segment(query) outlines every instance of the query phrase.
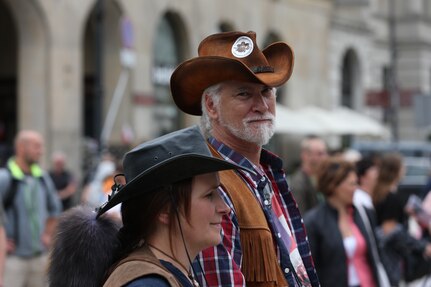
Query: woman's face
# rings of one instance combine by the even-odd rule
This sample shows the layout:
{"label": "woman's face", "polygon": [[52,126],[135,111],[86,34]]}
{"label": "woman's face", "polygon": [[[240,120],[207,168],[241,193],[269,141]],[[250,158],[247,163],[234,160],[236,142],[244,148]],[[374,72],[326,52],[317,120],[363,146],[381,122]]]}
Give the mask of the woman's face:
{"label": "woman's face", "polygon": [[357,187],[357,178],[356,173],[352,171],[348,173],[346,177],[336,188],[333,194],[338,200],[341,204],[346,205],[351,205],[353,202],[353,196],[355,191]]}
{"label": "woman's face", "polygon": [[190,218],[188,223],[184,217],[181,217],[181,223],[186,241],[189,247],[197,252],[208,247],[219,244],[221,240],[221,224],[223,215],[229,213],[230,209],[221,197],[217,189],[220,184],[218,173],[211,173],[195,176],[192,182],[192,188],[190,209]]}

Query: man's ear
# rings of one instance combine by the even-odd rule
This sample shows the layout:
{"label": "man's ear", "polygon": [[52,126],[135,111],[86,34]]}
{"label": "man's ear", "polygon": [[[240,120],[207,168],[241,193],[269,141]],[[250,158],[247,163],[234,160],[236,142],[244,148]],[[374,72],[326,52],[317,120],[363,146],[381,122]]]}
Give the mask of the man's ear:
{"label": "man's ear", "polygon": [[218,112],[213,100],[209,95],[205,94],[204,93],[205,100],[206,101],[204,101],[207,112],[208,115],[210,119],[216,119],[218,116]]}

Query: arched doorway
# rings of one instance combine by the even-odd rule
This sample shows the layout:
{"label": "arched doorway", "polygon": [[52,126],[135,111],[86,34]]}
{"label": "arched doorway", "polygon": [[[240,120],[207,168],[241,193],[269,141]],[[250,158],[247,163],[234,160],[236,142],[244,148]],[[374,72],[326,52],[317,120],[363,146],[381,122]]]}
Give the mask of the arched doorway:
{"label": "arched doorway", "polygon": [[360,70],[358,58],[356,52],[352,49],[348,49],[344,55],[342,63],[342,72],[341,93],[340,104],[347,107],[351,108],[355,108],[357,105],[357,96],[359,92],[360,84]]}
{"label": "arched doorway", "polygon": [[13,140],[17,130],[17,69],[18,50],[17,43],[17,31],[11,11],[7,4],[0,0],[0,35],[2,35],[2,45],[0,45],[0,165],[3,165],[13,151]]}
{"label": "arched doorway", "polygon": [[120,54],[121,48],[121,40],[120,27],[122,12],[118,3],[114,0],[97,0],[88,17],[85,28],[83,46],[83,85],[84,89],[82,114],[83,118],[83,122],[82,133],[84,138],[83,157],[82,168],[85,174],[84,183],[90,179],[94,170],[100,159],[102,152],[109,151],[116,159],[121,158],[124,151],[117,134],[121,134],[121,132],[115,124],[113,129],[116,133],[109,136],[107,142],[101,142],[101,134],[107,112],[111,103],[113,94],[121,72]]}
{"label": "arched doorway", "polygon": [[228,22],[222,22],[219,24],[219,28],[220,32],[225,32],[234,31],[235,29],[233,24]]}
{"label": "arched doorway", "polygon": [[164,14],[157,26],[156,35],[153,47],[153,60],[152,81],[154,88],[155,101],[153,110],[154,122],[157,126],[155,130],[160,135],[176,130],[183,126],[184,119],[181,115],[179,110],[173,102],[170,91],[169,83],[171,74],[184,57],[187,50],[186,43],[186,33],[182,21],[176,13],[169,11]]}
{"label": "arched doorway", "polygon": [[[354,109],[358,107],[361,84],[360,71],[359,61],[356,52],[352,49],[348,49],[343,56],[341,72],[341,85],[340,89],[341,93],[339,103],[342,107],[343,106]],[[346,135],[342,137],[342,147],[349,147],[353,140],[353,135]]]}
{"label": "arched doorway", "polygon": [[98,143],[100,138],[100,134],[108,107],[121,70],[120,58],[121,38],[119,27],[122,13],[120,8],[114,0],[96,1],[96,2],[89,16],[85,27],[84,42],[84,57],[83,61],[84,73],[84,90],[83,113],[84,121],[83,133],[84,137],[92,139]]}

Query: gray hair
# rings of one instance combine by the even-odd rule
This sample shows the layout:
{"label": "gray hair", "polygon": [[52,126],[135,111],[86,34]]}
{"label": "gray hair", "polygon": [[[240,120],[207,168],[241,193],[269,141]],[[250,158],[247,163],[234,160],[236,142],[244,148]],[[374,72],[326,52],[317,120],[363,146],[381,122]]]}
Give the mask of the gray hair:
{"label": "gray hair", "polygon": [[200,121],[200,126],[205,138],[208,138],[212,133],[212,124],[207,111],[205,103],[206,97],[207,96],[211,98],[214,104],[214,107],[218,110],[220,105],[221,91],[222,85],[223,84],[220,83],[213,85],[204,90],[202,94],[201,103],[202,115]]}

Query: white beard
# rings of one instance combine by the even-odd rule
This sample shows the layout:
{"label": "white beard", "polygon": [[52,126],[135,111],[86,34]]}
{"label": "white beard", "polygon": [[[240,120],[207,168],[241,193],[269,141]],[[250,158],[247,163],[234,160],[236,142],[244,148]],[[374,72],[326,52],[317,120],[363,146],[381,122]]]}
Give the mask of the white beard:
{"label": "white beard", "polygon": [[[235,126],[231,124],[226,122],[222,116],[220,116],[220,124],[228,129],[232,134],[241,139],[248,142],[261,146],[266,145],[274,134],[274,116],[269,113],[259,117],[253,117],[247,118],[242,120],[242,126]],[[249,122],[258,119],[269,119],[270,122],[262,124],[256,127],[252,126]]]}

